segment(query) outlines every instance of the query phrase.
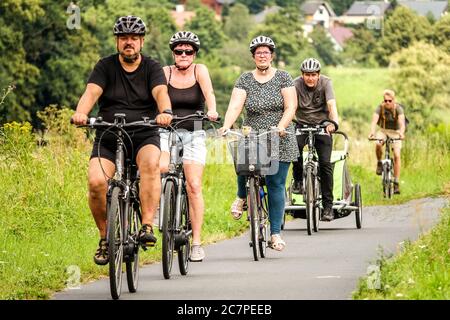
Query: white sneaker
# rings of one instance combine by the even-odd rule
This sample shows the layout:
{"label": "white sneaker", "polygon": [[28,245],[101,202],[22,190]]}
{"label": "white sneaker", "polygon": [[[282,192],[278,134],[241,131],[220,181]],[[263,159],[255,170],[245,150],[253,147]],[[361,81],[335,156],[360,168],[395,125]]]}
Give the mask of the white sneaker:
{"label": "white sneaker", "polygon": [[205,254],[204,250],[201,245],[192,245],[190,255],[190,261],[195,262],[200,262],[205,258]]}

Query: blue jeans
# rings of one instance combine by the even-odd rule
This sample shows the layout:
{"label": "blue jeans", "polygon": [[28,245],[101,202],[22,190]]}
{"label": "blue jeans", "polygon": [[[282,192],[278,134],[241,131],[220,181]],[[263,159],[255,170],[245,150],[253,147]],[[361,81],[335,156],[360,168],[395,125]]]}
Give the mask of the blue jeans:
{"label": "blue jeans", "polygon": [[[267,189],[268,197],[269,215],[271,234],[279,234],[281,231],[281,225],[283,220],[285,201],[285,188],[286,180],[290,164],[290,162],[279,162],[278,173],[271,175],[266,175],[265,178]],[[246,199],[246,176],[237,176],[238,188],[237,196],[242,199]]]}

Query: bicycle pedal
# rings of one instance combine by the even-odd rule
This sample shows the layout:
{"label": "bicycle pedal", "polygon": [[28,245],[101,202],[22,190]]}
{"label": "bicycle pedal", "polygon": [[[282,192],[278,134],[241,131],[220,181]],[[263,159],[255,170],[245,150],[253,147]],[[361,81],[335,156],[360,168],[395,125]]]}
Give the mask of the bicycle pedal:
{"label": "bicycle pedal", "polygon": [[253,243],[251,242],[249,242],[249,246],[252,247],[253,247]]}

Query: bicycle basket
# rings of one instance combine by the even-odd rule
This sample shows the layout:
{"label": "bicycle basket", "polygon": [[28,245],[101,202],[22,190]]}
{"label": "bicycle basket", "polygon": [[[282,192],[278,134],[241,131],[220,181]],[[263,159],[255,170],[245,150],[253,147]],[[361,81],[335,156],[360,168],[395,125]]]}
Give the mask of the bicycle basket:
{"label": "bicycle basket", "polygon": [[259,138],[255,135],[241,138],[228,142],[229,150],[232,156],[234,167],[237,175],[249,175],[253,174],[258,175],[265,175],[269,170],[274,159],[270,142],[270,140],[263,136]]}

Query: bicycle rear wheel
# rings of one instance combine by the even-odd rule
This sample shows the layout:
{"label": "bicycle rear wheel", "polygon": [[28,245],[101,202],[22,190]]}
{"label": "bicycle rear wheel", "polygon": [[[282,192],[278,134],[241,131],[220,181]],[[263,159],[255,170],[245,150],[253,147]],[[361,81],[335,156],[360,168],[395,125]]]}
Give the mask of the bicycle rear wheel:
{"label": "bicycle rear wheel", "polygon": [[308,168],[306,172],[305,193],[305,197],[306,213],[307,231],[308,235],[311,235],[313,230],[314,222],[315,207],[314,190],[313,176],[310,168]]}
{"label": "bicycle rear wheel", "polygon": [[107,205],[107,228],[109,263],[109,269],[110,291],[113,299],[118,299],[121,293],[122,279],[123,249],[123,234],[120,198],[121,189],[118,187],[114,187],[108,200]]}
{"label": "bicycle rear wheel", "polygon": [[249,177],[249,188],[247,204],[248,204],[248,213],[250,217],[250,237],[254,260],[257,261],[259,260],[258,254],[259,238],[258,236],[259,232],[258,206],[257,202],[258,190],[256,187],[256,182],[254,177]]}
{"label": "bicycle rear wheel", "polygon": [[184,189],[181,199],[181,219],[180,223],[181,235],[184,241],[184,244],[180,244],[178,251],[177,250],[178,255],[178,259],[179,267],[181,275],[187,275],[188,271],[189,264],[190,250],[190,246],[191,242],[190,241],[192,233],[189,214],[189,206],[188,197]]}
{"label": "bicycle rear wheel", "polygon": [[128,219],[129,223],[128,244],[128,249],[127,247],[128,254],[126,262],[126,267],[127,281],[129,292],[133,293],[137,291],[139,274],[139,247],[138,234],[141,227],[141,215],[139,206],[139,202],[133,202],[129,208]]}
{"label": "bicycle rear wheel", "polygon": [[[270,235],[270,228],[269,224],[267,196],[265,193],[261,199],[259,208],[258,212],[259,222],[259,251],[261,258],[266,258],[266,251]],[[260,192],[264,192],[263,187],[260,187]]]}
{"label": "bicycle rear wheel", "polygon": [[355,212],[356,225],[358,229],[360,229],[362,225],[362,203],[361,188],[359,184],[356,184],[355,187],[355,206],[359,207],[358,208]]}
{"label": "bicycle rear wheel", "polygon": [[162,260],[163,274],[165,279],[170,279],[171,271],[173,262],[174,246],[174,235],[175,231],[174,226],[175,221],[176,200],[175,187],[173,181],[167,179],[164,189],[164,201],[163,212],[159,212],[163,215],[162,238]]}

